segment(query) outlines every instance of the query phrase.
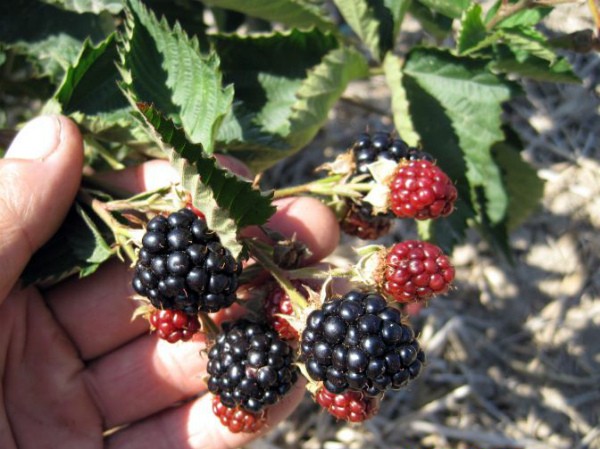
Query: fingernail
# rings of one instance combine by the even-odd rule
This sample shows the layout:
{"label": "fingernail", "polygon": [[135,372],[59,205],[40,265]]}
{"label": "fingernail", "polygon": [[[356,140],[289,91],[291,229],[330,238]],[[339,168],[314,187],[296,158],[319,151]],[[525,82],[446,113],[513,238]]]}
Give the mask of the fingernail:
{"label": "fingernail", "polygon": [[58,147],[60,140],[61,123],[58,117],[53,115],[47,115],[38,117],[29,122],[25,126],[17,135],[8,149],[5,154],[5,158],[16,158],[34,160],[39,159],[43,159],[51,154]]}

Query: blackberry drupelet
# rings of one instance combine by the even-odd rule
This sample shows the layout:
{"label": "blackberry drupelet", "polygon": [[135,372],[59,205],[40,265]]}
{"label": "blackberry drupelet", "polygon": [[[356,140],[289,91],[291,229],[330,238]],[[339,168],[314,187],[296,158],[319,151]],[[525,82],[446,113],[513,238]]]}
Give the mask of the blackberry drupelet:
{"label": "blackberry drupelet", "polygon": [[216,342],[209,351],[207,368],[208,376],[208,390],[219,397],[222,404],[230,408],[240,407],[248,412],[257,413],[267,406],[274,404],[289,391],[297,379],[298,373],[292,348],[277,336],[275,331],[265,326],[245,320],[241,320],[232,324],[227,323],[223,324],[223,331],[217,338]]}
{"label": "blackberry drupelet", "polygon": [[305,364],[308,375],[315,381],[322,381],[325,388],[333,394],[340,394],[348,390],[359,391],[371,397],[378,396],[388,389],[399,389],[418,376],[425,359],[411,327],[402,323],[400,310],[388,305],[380,294],[352,291],[343,296],[326,301],[320,309],[314,311],[308,316],[306,326],[302,334],[300,360]]}
{"label": "blackberry drupelet", "polygon": [[235,294],[242,266],[220,242],[218,236],[208,228],[205,220],[197,215],[189,209],[182,209],[167,216],[157,215],[148,222],[146,232],[142,239],[142,247],[139,252],[132,283],[134,290],[139,294],[148,298],[154,307],[161,309],[180,310],[190,315],[200,312],[215,312],[232,304],[236,298]]}

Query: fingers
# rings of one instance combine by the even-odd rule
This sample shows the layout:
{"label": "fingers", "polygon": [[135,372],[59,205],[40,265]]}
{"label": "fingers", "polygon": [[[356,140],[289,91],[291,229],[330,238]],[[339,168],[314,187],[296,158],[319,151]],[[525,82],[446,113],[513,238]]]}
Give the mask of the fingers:
{"label": "fingers", "polygon": [[[105,183],[112,186],[117,189],[133,193],[131,194],[158,189],[178,181],[179,177],[175,169],[166,160],[153,160],[143,164],[127,168],[117,171],[110,171],[99,173],[95,175]],[[249,169],[240,161],[232,157],[221,155],[214,155],[220,165],[230,170],[243,178],[251,179],[252,175]]]}
{"label": "fingers", "polygon": [[83,159],[82,139],[75,125],[65,117],[51,116],[43,116],[33,120],[17,135],[0,164],[0,271],[2,275],[0,279],[0,300],[1,302],[16,281],[31,256],[58,228],[65,216],[73,200],[80,182]]}
{"label": "fingers", "polygon": [[178,402],[189,398],[205,390],[206,386],[203,378],[206,374],[207,357],[200,353],[205,347],[202,335],[197,335],[195,339],[177,344],[171,344],[152,335],[145,335],[89,364],[84,374],[90,390],[101,413],[104,423],[107,428],[135,421],[149,416]]}
{"label": "fingers", "polygon": [[[147,324],[141,319],[129,322],[136,305],[130,298],[134,293],[130,285],[131,273],[126,265],[115,262],[101,268],[94,275],[84,279],[72,279],[58,285],[47,293],[47,300],[56,317],[72,339],[84,360],[90,360],[107,353],[148,331]],[[335,216],[327,207],[315,199],[303,197],[279,200],[275,203],[278,209],[268,224],[274,230],[289,237],[296,233],[297,238],[307,244],[312,255],[308,263],[324,258],[334,250],[339,238],[339,230]],[[168,163],[161,161],[155,161],[143,165],[138,171],[139,176],[124,176],[128,180],[114,182],[122,182],[121,187],[141,189],[147,188],[152,182],[174,180],[175,174]],[[88,320],[82,320],[81,316],[94,316],[103,326],[90,326]],[[247,231],[259,235],[265,235],[256,229]],[[93,311],[93,315],[89,315],[87,311]]]}
{"label": "fingers", "polygon": [[281,402],[269,408],[266,425],[256,434],[238,433],[232,433],[219,422],[217,417],[212,413],[212,395],[205,395],[189,403],[176,408],[165,411],[140,422],[129,426],[109,437],[106,442],[106,449],[144,449],[150,446],[154,449],[170,449],[174,447],[183,447],[191,449],[224,449],[241,447],[256,438],[273,428],[276,424],[289,416],[301,400],[304,394],[304,383],[301,379]]}

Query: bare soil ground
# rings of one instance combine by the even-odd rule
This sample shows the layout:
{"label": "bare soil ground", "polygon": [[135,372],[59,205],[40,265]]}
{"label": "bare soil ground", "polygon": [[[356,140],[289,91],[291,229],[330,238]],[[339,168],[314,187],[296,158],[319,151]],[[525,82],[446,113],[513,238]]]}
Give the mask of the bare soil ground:
{"label": "bare soil ground", "polygon": [[[320,448],[486,449],[491,448],[600,449],[600,163],[600,87],[600,55],[567,55],[584,82],[581,86],[526,83],[526,97],[511,103],[507,118],[526,142],[525,156],[546,182],[544,198],[539,211],[510,237],[517,261],[513,267],[497,257],[474,235],[451,255],[457,269],[456,287],[448,296],[437,298],[412,321],[428,356],[428,364],[421,377],[405,390],[386,394],[379,415],[360,426],[341,423],[319,410],[308,395],[293,415],[263,438],[247,447],[252,449],[289,448],[315,449]],[[314,167],[346,147],[360,129],[390,129],[389,94],[382,80],[375,79],[370,83],[354,83],[345,95],[353,101],[342,101],[332,112],[329,124],[310,147],[268,174],[278,183],[290,185],[312,175]],[[544,24],[549,31],[572,31],[593,26],[582,3],[558,8]],[[351,247],[362,243],[345,237],[339,251],[332,258],[333,263],[349,257]],[[414,228],[402,222],[387,240],[415,237]]]}

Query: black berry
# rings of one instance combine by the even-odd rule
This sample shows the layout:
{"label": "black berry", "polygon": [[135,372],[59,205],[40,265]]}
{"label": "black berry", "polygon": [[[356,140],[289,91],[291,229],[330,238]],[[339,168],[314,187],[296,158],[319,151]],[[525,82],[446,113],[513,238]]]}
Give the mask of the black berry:
{"label": "black berry", "polygon": [[147,230],[142,239],[142,247],[139,252],[132,283],[134,290],[139,294],[148,298],[157,309],[180,310],[188,314],[194,314],[200,312],[214,312],[229,306],[235,301],[241,265],[220,242],[217,235],[208,228],[203,217],[196,216],[190,209],[182,209],[165,217],[160,215],[153,218],[147,223]]}
{"label": "black berry", "polygon": [[321,309],[312,312],[307,319],[306,327],[302,334],[300,360],[305,363],[307,372],[314,381],[322,381],[324,386],[330,393],[340,394],[348,390],[360,391],[369,396],[376,396],[388,389],[398,389],[419,375],[425,359],[422,351],[411,328],[402,322],[400,312],[392,306],[388,306],[383,297],[377,294],[352,291],[344,296],[326,301]]}
{"label": "black berry", "polygon": [[209,375],[208,388],[212,393],[219,396],[223,405],[230,408],[240,407],[245,410],[255,413],[276,402],[289,391],[298,378],[298,370],[294,363],[294,354],[292,349],[287,343],[280,339],[275,331],[265,326],[244,320],[231,324],[225,323],[223,331],[209,351],[207,370]]}

